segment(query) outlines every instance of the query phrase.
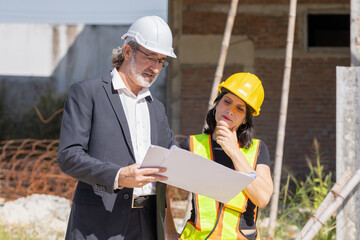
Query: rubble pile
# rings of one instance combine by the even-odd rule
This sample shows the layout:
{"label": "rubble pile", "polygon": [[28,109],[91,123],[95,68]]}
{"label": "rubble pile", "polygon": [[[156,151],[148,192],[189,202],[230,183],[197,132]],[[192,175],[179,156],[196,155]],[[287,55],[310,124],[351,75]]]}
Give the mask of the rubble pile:
{"label": "rubble pile", "polygon": [[5,226],[5,230],[10,233],[20,231],[18,230],[25,231],[27,235],[41,239],[53,240],[64,239],[68,219],[70,211],[70,202],[68,199],[56,196],[41,194],[34,194],[27,197],[19,198],[17,200],[5,202],[3,206],[0,209],[0,225]]}

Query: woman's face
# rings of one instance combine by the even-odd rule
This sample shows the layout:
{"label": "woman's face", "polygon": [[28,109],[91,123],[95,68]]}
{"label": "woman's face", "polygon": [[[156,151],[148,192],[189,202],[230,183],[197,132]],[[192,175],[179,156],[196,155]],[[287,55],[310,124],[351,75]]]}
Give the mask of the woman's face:
{"label": "woman's face", "polygon": [[233,130],[237,130],[241,124],[245,123],[246,121],[246,107],[245,102],[235,95],[231,93],[227,93],[221,98],[216,107],[215,118],[217,125],[218,125],[221,120],[226,122],[229,126],[229,129]]}

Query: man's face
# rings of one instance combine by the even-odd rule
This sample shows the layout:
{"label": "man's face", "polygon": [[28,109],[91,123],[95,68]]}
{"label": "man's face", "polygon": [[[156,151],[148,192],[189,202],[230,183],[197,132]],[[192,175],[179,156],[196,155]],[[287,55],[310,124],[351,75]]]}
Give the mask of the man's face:
{"label": "man's face", "polygon": [[156,79],[160,72],[162,67],[162,63],[158,63],[167,58],[166,56],[161,54],[156,53],[146,49],[141,46],[138,46],[138,49],[133,49],[133,54],[130,61],[130,70],[135,82],[142,87],[150,87]]}

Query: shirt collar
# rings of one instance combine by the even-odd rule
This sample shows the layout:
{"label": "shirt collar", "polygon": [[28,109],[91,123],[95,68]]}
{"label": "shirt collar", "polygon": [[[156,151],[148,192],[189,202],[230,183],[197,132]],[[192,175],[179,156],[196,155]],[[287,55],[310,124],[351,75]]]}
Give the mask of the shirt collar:
{"label": "shirt collar", "polygon": [[142,88],[136,97],[126,86],[124,82],[118,72],[116,68],[115,68],[111,71],[112,81],[112,82],[114,89],[119,91],[119,93],[126,93],[126,94],[135,98],[140,99],[145,98],[149,96],[151,99],[151,100],[153,99],[151,94],[148,88],[146,87]]}

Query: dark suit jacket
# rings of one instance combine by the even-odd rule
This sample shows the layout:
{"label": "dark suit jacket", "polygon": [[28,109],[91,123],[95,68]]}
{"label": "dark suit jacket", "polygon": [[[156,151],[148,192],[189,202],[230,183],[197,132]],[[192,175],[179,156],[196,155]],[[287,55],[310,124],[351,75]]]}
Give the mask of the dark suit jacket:
{"label": "dark suit jacket", "polygon": [[[79,180],[74,197],[68,226],[66,239],[123,239],[127,226],[127,222],[131,207],[133,189],[127,188],[113,191],[113,186],[116,175],[120,167],[124,167],[135,163],[133,149],[127,120],[117,91],[113,88],[110,74],[106,74],[101,78],[79,82],[72,85],[69,89],[62,122],[58,158],[59,166],[63,172]],[[160,101],[154,98],[147,97],[151,126],[151,144],[168,148],[175,144],[173,134],[169,127],[164,108]],[[157,183],[157,225],[158,239],[164,239],[165,187],[163,183]]]}

